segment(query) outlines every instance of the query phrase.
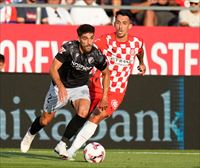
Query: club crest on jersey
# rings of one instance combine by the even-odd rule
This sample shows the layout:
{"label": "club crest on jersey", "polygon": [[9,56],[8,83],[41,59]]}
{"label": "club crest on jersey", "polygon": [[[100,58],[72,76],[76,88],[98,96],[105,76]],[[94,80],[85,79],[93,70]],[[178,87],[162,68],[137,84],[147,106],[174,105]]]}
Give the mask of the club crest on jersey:
{"label": "club crest on jersey", "polygon": [[94,58],[93,57],[89,57],[88,59],[88,63],[91,64],[94,62]]}
{"label": "club crest on jersey", "polygon": [[111,102],[111,106],[112,106],[114,110],[116,110],[118,106],[118,101],[115,99],[114,98]]}
{"label": "club crest on jersey", "polygon": [[64,47],[62,47],[59,49],[59,53],[62,54],[64,54],[62,53],[66,51]]}

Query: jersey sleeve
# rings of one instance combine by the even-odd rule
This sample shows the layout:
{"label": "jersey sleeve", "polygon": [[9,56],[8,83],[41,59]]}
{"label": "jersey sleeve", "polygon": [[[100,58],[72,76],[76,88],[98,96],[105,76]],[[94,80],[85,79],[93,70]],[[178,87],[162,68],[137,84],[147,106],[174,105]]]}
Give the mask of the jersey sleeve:
{"label": "jersey sleeve", "polygon": [[97,52],[97,58],[95,62],[95,66],[98,70],[103,71],[107,66],[107,61],[106,56],[102,54],[98,49]]}
{"label": "jersey sleeve", "polygon": [[68,61],[69,57],[68,54],[69,56],[70,44],[68,41],[67,43],[63,44],[59,50],[55,57],[56,59],[63,63],[67,61]]}

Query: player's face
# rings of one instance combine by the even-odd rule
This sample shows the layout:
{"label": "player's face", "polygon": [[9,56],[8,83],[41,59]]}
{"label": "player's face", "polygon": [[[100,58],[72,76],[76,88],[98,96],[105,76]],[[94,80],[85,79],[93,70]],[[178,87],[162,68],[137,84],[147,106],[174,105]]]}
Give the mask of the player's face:
{"label": "player's face", "polygon": [[116,18],[114,25],[116,30],[116,35],[118,39],[127,38],[128,36],[128,32],[129,30],[132,26],[131,22],[128,16],[118,15]]}
{"label": "player's face", "polygon": [[87,53],[91,51],[93,44],[94,38],[94,34],[92,33],[83,33],[85,34],[81,34],[83,35],[79,37],[80,44],[80,48],[82,52],[86,52]]}
{"label": "player's face", "polygon": [[95,0],[84,0],[87,5],[91,5],[94,1]]}
{"label": "player's face", "polygon": [[[190,6],[193,7],[200,7],[200,1],[199,3],[197,2],[198,3],[190,2]],[[192,13],[195,13],[199,11],[195,9],[196,10],[191,10]]]}

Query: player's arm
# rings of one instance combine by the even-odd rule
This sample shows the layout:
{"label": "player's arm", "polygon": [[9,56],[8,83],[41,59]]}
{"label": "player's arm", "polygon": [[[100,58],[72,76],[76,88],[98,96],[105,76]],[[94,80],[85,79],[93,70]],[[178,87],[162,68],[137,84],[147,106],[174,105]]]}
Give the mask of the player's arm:
{"label": "player's arm", "polygon": [[137,57],[139,61],[139,66],[137,67],[140,72],[139,74],[142,75],[144,75],[146,71],[146,67],[143,60],[144,55],[144,51],[142,47],[141,50],[137,55]]}
{"label": "player's arm", "polygon": [[98,107],[99,108],[102,110],[105,110],[108,106],[108,93],[110,82],[110,72],[108,67],[108,63],[105,54],[104,56],[100,50],[96,50],[99,52],[97,53],[98,57],[96,57],[97,61],[95,62],[98,62],[95,66],[97,69],[101,71],[103,80],[102,79],[103,92],[103,96]]}
{"label": "player's arm", "polygon": [[105,110],[108,106],[108,94],[110,82],[110,73],[108,67],[108,65],[102,72],[101,70],[103,79],[102,81],[103,89],[103,95],[102,99],[98,108],[102,109],[100,110]]}
{"label": "player's arm", "polygon": [[67,94],[66,90],[60,78],[58,71],[60,67],[61,67],[63,63],[58,60],[59,59],[54,58],[53,62],[50,68],[50,74],[53,80],[57,86],[58,88],[59,99],[62,101],[64,101],[65,97],[66,99]]}

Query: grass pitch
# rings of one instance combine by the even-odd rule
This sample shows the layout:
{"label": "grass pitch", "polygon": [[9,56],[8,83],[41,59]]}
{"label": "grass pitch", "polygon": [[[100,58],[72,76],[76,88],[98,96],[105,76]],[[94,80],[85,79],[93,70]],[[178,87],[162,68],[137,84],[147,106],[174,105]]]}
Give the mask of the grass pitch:
{"label": "grass pitch", "polygon": [[106,150],[106,156],[105,160],[101,163],[97,164],[88,163],[84,161],[83,156],[82,150],[78,151],[75,161],[68,161],[59,159],[58,157],[52,150],[32,149],[26,154],[21,153],[18,149],[4,149],[0,148],[0,168],[60,168],[118,168],[200,168],[200,151],[198,150],[193,151],[189,150],[129,150]]}

